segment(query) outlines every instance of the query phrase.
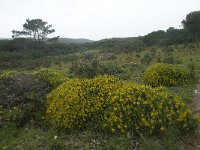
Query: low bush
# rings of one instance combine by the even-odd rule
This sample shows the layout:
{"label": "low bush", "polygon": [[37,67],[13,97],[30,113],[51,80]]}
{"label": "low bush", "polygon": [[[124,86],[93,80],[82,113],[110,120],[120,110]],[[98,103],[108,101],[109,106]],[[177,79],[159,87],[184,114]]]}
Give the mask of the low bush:
{"label": "low bush", "polygon": [[189,72],[190,70],[191,77],[195,78],[195,67],[196,65],[192,58],[189,60],[188,66]]}
{"label": "low bush", "polygon": [[33,74],[35,75],[35,76],[39,78],[48,82],[53,88],[56,87],[62,83],[67,81],[68,79],[68,78],[64,76],[64,75],[57,72],[52,69],[48,68],[43,68]]}
{"label": "low bush", "polygon": [[105,61],[109,60],[113,60],[117,59],[117,56],[113,53],[103,53],[99,56],[100,60]]}
{"label": "low bush", "polygon": [[171,64],[175,63],[175,60],[172,52],[170,51],[164,51],[164,55],[163,60],[164,63]]}
{"label": "low bush", "polygon": [[12,121],[16,122],[20,126],[24,124],[32,119],[36,118],[39,115],[43,113],[43,116],[46,109],[45,104],[45,99],[46,95],[50,92],[50,88],[49,84],[45,81],[37,78],[31,74],[25,73],[9,72],[5,72],[0,75],[0,104],[1,108],[0,109],[2,114],[1,117],[1,123],[3,123],[7,121]]}
{"label": "low bush", "polygon": [[88,53],[84,53],[82,57],[84,57],[81,59],[85,60],[89,60],[90,61],[94,59],[96,57],[94,53],[92,53],[86,52]]}
{"label": "low bush", "polygon": [[92,78],[99,75],[105,75],[103,74],[111,75],[120,76],[120,74],[124,73],[124,70],[115,64],[113,63],[103,63],[97,59],[92,59],[94,60],[88,60],[75,62],[71,64],[70,70],[71,74],[72,74],[78,77],[88,78]]}
{"label": "low bush", "polygon": [[52,125],[56,127],[63,127],[67,129],[82,128],[89,124],[93,124],[94,127],[108,131],[115,132],[120,132],[124,133],[130,131],[136,133],[141,132],[150,133],[148,134],[163,132],[169,127],[173,127],[183,131],[186,131],[197,126],[197,121],[193,116],[191,111],[186,108],[185,104],[180,97],[174,96],[162,88],[153,88],[149,86],[123,82],[112,76],[99,76],[92,79],[72,79],[53,90],[47,97],[47,115]]}
{"label": "low bush", "polygon": [[146,52],[142,58],[141,59],[141,64],[149,65],[150,63],[154,58],[153,57],[155,56],[153,56],[147,52]]}
{"label": "low bush", "polygon": [[151,66],[144,72],[144,80],[145,84],[147,84],[155,87],[158,86],[172,86],[181,85],[187,83],[191,80],[191,75],[189,70],[188,69],[181,66],[169,64],[155,64]]}
{"label": "low bush", "polygon": [[156,54],[156,49],[154,48],[152,48],[150,49],[144,53],[144,54],[141,58],[141,64],[149,65],[155,58]]}
{"label": "low bush", "polygon": [[93,60],[85,60],[73,62],[70,68],[70,73],[76,76],[80,77],[91,78],[97,76],[99,73],[99,68],[100,64],[99,60],[95,59]]}

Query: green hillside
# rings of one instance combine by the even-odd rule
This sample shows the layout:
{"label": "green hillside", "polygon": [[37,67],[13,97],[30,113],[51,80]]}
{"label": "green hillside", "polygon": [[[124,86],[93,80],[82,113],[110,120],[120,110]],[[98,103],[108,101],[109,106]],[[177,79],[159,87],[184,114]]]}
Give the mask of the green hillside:
{"label": "green hillside", "polygon": [[59,41],[60,43],[71,44],[81,44],[94,42],[91,40],[82,38],[80,39],[64,38],[63,37],[59,38],[58,42]]}

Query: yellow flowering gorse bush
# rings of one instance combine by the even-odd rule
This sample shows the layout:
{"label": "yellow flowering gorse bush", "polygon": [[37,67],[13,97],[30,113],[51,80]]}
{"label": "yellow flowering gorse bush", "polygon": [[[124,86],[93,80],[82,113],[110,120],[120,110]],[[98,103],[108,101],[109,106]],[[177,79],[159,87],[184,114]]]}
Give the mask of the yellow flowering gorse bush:
{"label": "yellow flowering gorse bush", "polygon": [[92,79],[72,79],[56,88],[47,97],[47,115],[52,125],[69,129],[82,127],[89,122],[94,124],[99,127],[112,132],[126,132],[130,130],[135,131],[146,131],[150,133],[165,131],[169,127],[175,127],[185,131],[195,126],[196,125],[196,121],[189,109],[186,109],[185,104],[180,97],[177,97],[171,94],[162,88],[152,88],[149,86],[123,82],[111,76],[100,76]]}
{"label": "yellow flowering gorse bush", "polygon": [[44,68],[40,69],[41,70],[35,72],[34,75],[47,81],[52,87],[56,87],[62,83],[66,82],[68,79],[68,78],[64,76],[64,75],[57,72],[52,69],[48,68]]}
{"label": "yellow flowering gorse bush", "polygon": [[155,87],[160,86],[170,86],[181,85],[190,81],[191,80],[191,76],[190,71],[186,68],[177,65],[167,64],[156,64],[151,66],[145,71],[144,76],[144,80],[145,84],[147,84]]}

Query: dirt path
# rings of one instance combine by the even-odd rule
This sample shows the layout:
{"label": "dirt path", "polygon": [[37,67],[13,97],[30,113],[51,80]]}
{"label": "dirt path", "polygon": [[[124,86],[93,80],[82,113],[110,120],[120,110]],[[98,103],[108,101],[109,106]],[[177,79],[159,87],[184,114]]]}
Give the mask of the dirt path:
{"label": "dirt path", "polygon": [[[180,150],[200,150],[200,128],[199,128],[197,129],[196,129],[194,134],[186,136],[183,140],[181,146]],[[191,107],[195,115],[200,115],[200,79],[194,92],[195,94],[194,99],[193,97]]]}
{"label": "dirt path", "polygon": [[192,101],[192,105],[193,111],[195,114],[196,115],[200,115],[200,81],[199,79],[199,84],[197,86],[195,91],[193,92],[195,92],[195,96]]}

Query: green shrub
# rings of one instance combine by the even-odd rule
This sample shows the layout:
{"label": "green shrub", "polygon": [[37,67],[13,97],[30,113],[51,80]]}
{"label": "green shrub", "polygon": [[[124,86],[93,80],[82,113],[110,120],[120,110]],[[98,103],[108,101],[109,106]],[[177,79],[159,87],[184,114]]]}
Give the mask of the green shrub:
{"label": "green shrub", "polygon": [[64,76],[64,75],[57,72],[49,68],[43,68],[33,74],[35,75],[35,76],[39,78],[48,82],[52,87],[56,87],[62,83],[66,82],[68,79],[68,78]]}
{"label": "green shrub", "polygon": [[172,52],[170,51],[164,51],[164,55],[163,60],[164,63],[171,64],[175,63],[174,57]]}
{"label": "green shrub", "polygon": [[119,76],[119,74],[124,73],[124,70],[115,64],[113,63],[107,63],[103,64],[102,62],[97,59],[92,59],[94,60],[86,60],[72,63],[72,66],[70,68],[70,72],[74,75],[78,77],[91,78],[95,77],[95,76],[107,74],[108,75],[112,75]]}
{"label": "green shrub", "polygon": [[105,63],[103,64],[102,64],[99,71],[99,75],[104,75],[105,74],[110,75],[114,75],[118,77],[121,77],[119,76],[125,74],[125,71],[120,67],[116,64],[114,63]]}
{"label": "green shrub", "polygon": [[144,73],[144,80],[145,84],[147,84],[155,87],[156,86],[170,86],[181,85],[189,82],[191,79],[190,71],[188,69],[181,66],[168,64],[157,64],[150,66]]}
{"label": "green shrub", "polygon": [[46,95],[50,92],[50,88],[48,83],[46,81],[42,80],[41,80],[30,74],[26,73],[5,72],[0,75],[0,100],[1,112],[2,114],[1,123],[4,123],[8,121],[12,121],[16,122],[18,126],[24,125],[24,124],[32,119],[34,119],[39,115],[43,114],[43,117],[46,109],[45,104],[45,99]]}
{"label": "green shrub", "polygon": [[84,60],[87,60],[91,61],[92,60],[96,57],[94,53],[88,53],[90,52],[83,54],[82,58],[83,57],[82,59]]}
{"label": "green shrub", "polygon": [[52,91],[47,97],[47,115],[53,126],[59,127],[63,127],[67,129],[81,128],[89,124],[93,124],[93,126],[102,129],[113,132],[123,132],[133,131],[134,133],[138,132],[146,132],[150,134],[152,133],[163,132],[170,127],[174,127],[184,131],[186,131],[196,126],[196,120],[192,115],[190,110],[186,109],[185,104],[180,97],[177,97],[171,94],[162,88],[152,88],[149,86],[140,85],[136,84],[123,82],[111,76],[100,76],[92,79],[72,79]]}
{"label": "green shrub", "polygon": [[117,59],[117,57],[114,53],[110,53],[106,52],[108,53],[103,53],[99,56],[100,60],[105,61],[109,60],[113,60]]}
{"label": "green shrub", "polygon": [[189,72],[190,70],[191,77],[195,78],[195,67],[196,65],[192,58],[189,60],[188,66]]}
{"label": "green shrub", "polygon": [[99,73],[99,68],[100,64],[99,60],[95,59],[91,60],[85,60],[73,62],[70,68],[70,73],[71,73],[76,76],[80,77],[91,78],[97,76]]}
{"label": "green shrub", "polygon": [[144,64],[149,65],[152,60],[153,60],[153,56],[151,55],[150,55],[147,51],[141,59],[141,64]]}
{"label": "green shrub", "polygon": [[141,59],[141,64],[149,65],[154,59],[156,55],[156,49],[154,48],[149,49],[147,52],[145,52]]}

